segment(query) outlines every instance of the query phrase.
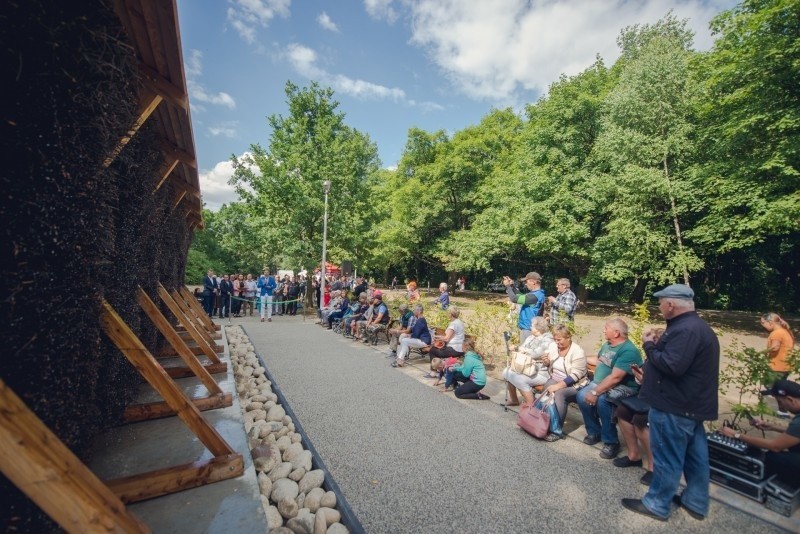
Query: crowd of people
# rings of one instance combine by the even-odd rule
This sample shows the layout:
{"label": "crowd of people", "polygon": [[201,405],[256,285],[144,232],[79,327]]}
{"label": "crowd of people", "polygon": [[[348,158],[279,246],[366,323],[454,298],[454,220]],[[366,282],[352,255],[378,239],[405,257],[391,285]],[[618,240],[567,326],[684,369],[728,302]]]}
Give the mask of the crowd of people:
{"label": "crowd of people", "polygon": [[270,274],[269,269],[265,269],[258,278],[249,273],[226,274],[217,276],[213,270],[209,270],[203,280],[203,287],[195,291],[196,297],[202,302],[205,312],[211,317],[223,318],[253,316],[254,312],[260,315],[262,321],[271,321],[272,315],[297,315],[298,303],[303,301],[306,290],[306,277],[285,274],[282,278]]}
{"label": "crowd of people", "polygon": [[[577,300],[566,277],[556,281],[556,294],[548,297],[541,286],[542,277],[532,271],[522,278],[526,291],[522,291],[511,277],[503,277],[509,304],[518,311],[519,345],[509,347],[513,360],[524,364],[507,366],[502,375],[506,382],[508,406],[535,403],[537,391],[552,397],[558,419],[556,428],[563,428],[569,405],[574,403],[580,411],[586,431],[585,444],[603,443],[599,455],[620,468],[645,468],[640,482],[649,487],[642,499],[622,499],[622,507],[657,520],[666,520],[676,504],[697,520],[708,515],[710,474],[705,422],[718,418],[719,342],[715,333],[694,309],[694,293],[688,286],[676,283],[654,293],[667,328],[649,328],[642,335],[642,351],[629,338],[629,326],[622,318],[610,318],[603,327],[604,342],[596,354],[587,354],[572,337]],[[458,309],[450,303],[447,283],[441,284],[434,305],[448,313],[449,324],[439,333],[428,325],[415,281],[409,282],[395,318],[383,300],[383,292],[364,279],[333,276],[321,296],[318,281],[312,285],[324,304],[319,310],[319,325],[357,342],[375,343],[381,334],[387,337],[393,367],[404,367],[412,350],[427,354],[434,385],[463,399],[489,399],[482,391],[487,383],[486,369]],[[778,437],[770,439],[745,435],[725,427],[720,432],[771,451],[766,455],[766,472],[794,485],[800,476],[800,384],[786,380],[791,369],[787,360],[795,340],[788,324],[776,313],[764,314],[760,323],[771,333],[766,344],[772,368],[782,378],[762,393],[776,397],[780,415],[794,416],[787,428],[755,420],[756,428],[781,432]],[[267,270],[256,280],[238,275],[240,293],[261,295],[261,314],[269,319],[276,291],[291,297],[293,279],[275,280]],[[552,431],[543,440],[553,442],[563,439],[564,433]],[[224,275],[218,286],[220,293],[230,277]],[[620,457],[620,433],[627,453]],[[678,495],[682,475],[687,487]]]}

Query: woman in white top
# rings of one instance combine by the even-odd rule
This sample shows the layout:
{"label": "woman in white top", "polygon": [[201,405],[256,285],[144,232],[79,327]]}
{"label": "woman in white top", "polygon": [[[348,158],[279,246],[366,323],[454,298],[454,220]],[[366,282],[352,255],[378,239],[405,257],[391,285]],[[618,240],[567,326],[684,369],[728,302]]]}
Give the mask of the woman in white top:
{"label": "woman in white top", "polygon": [[[583,349],[572,340],[572,334],[566,325],[561,324],[553,326],[553,336],[555,344],[542,359],[542,363],[548,366],[550,378],[545,385],[545,391],[554,394],[555,404],[562,426],[566,416],[568,404],[576,400],[578,390],[588,383],[586,357]],[[561,439],[563,435],[549,434],[545,439],[549,441]]]}
{"label": "woman in white top", "polygon": [[531,324],[531,335],[526,338],[522,345],[517,348],[511,348],[512,352],[518,352],[531,357],[536,364],[532,366],[530,375],[516,372],[508,366],[503,372],[503,378],[507,381],[508,397],[508,406],[514,406],[519,405],[517,390],[521,391],[525,404],[532,404],[534,400],[533,387],[545,384],[550,378],[549,368],[542,363],[542,358],[549,352],[557,352],[557,348],[552,335],[549,331],[547,321],[542,317],[533,317]]}
{"label": "woman in white top", "polygon": [[[429,356],[431,360],[435,357],[443,359],[450,357],[455,357],[459,358],[464,356],[463,348],[463,344],[465,337],[465,324],[459,319],[460,311],[455,307],[450,307],[448,311],[451,321],[448,325],[444,335],[439,335],[435,336],[433,344],[429,352]],[[436,346],[438,340],[439,344],[444,341],[444,346],[440,348]]]}

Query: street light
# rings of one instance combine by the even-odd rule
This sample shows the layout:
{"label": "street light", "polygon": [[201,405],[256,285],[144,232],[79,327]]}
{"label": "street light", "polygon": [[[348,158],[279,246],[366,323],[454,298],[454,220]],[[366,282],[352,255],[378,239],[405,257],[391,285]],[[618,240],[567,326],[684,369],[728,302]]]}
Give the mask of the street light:
{"label": "street light", "polygon": [[324,295],[326,279],[326,252],[328,203],[328,196],[330,189],[332,183],[328,180],[323,181],[324,201],[325,205],[324,212],[323,234],[322,251],[321,280],[320,290],[319,309],[322,310],[324,303]]}

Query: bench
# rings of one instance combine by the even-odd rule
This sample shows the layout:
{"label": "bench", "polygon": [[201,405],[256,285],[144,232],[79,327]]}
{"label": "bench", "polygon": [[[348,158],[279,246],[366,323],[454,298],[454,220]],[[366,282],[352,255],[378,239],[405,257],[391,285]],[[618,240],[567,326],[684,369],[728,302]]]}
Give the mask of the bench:
{"label": "bench", "polygon": [[[431,349],[431,345],[419,348],[411,348],[409,354],[409,359],[411,359],[411,354],[413,353],[417,355],[421,358],[428,354]],[[446,328],[434,327],[435,335],[443,336],[445,334]],[[465,340],[469,340],[473,342],[473,346],[477,341],[477,337],[473,335],[469,334],[465,334]]]}

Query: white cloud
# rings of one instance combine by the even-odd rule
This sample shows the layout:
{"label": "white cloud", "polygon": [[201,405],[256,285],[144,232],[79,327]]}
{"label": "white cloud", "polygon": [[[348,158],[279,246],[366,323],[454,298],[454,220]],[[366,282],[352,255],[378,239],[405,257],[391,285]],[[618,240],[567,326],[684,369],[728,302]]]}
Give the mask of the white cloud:
{"label": "white cloud", "polygon": [[398,18],[398,13],[392,6],[393,0],[364,0],[365,9],[371,17],[377,20],[385,20],[392,25]]}
{"label": "white cloud", "polygon": [[337,92],[363,99],[389,99],[399,102],[407,102],[405,93],[402,89],[395,87],[389,87],[358,79],[353,79],[341,74],[332,74],[317,66],[318,59],[317,54],[313,49],[297,44],[292,44],[287,48],[286,57],[297,72],[306,77],[331,86]]}
{"label": "white cloud", "polygon": [[202,52],[195,49],[191,49],[184,63],[187,82],[187,87],[189,92],[191,108],[193,112],[201,113],[206,110],[204,106],[197,104],[197,102],[203,102],[211,104],[225,106],[231,109],[235,109],[236,105],[234,98],[230,94],[223,92],[213,93],[209,93],[202,84],[196,80],[202,75]]}
{"label": "white cloud", "polygon": [[[619,56],[615,39],[623,27],[639,23],[653,23],[662,18],[672,9],[677,18],[689,18],[689,26],[697,33],[696,48],[706,49],[711,43],[707,22],[720,10],[736,5],[736,0],[643,0],[639,2],[582,0],[558,1],[499,0],[492,2],[475,2],[467,0],[409,0],[406,4],[410,11],[412,36],[410,41],[426,50],[432,59],[464,94],[473,98],[494,101],[509,101],[520,91],[542,91],[562,74],[573,75],[589,67],[598,52],[609,65]],[[389,1],[366,0],[367,10],[391,9]]]}
{"label": "white cloud", "polygon": [[287,18],[290,14],[291,0],[230,0],[234,7],[228,7],[227,14],[228,21],[245,41],[252,43],[256,41],[256,32],[259,27],[266,27],[273,18],[278,15]]}
{"label": "white cloud", "polygon": [[208,128],[209,133],[213,136],[222,136],[230,138],[236,137],[237,132],[236,128],[238,125],[238,121],[230,121],[228,122],[224,122],[214,126]]}
{"label": "white cloud", "polygon": [[[239,197],[234,188],[229,182],[234,172],[233,166],[231,160],[226,160],[217,163],[212,169],[207,171],[201,170],[199,174],[200,187],[203,201],[208,209],[214,211],[220,208],[224,204],[239,201]],[[241,161],[251,153],[246,152],[237,158]]]}
{"label": "white cloud", "polygon": [[330,31],[334,32],[339,33],[339,29],[337,25],[333,22],[327,13],[323,11],[317,18],[317,21],[321,27]]}

